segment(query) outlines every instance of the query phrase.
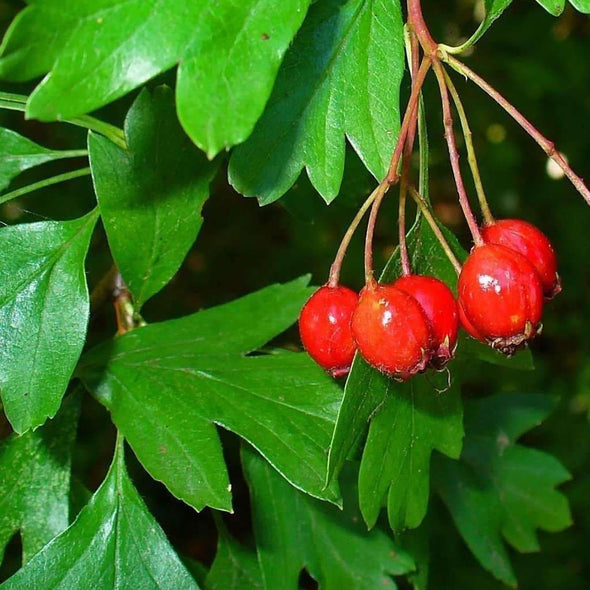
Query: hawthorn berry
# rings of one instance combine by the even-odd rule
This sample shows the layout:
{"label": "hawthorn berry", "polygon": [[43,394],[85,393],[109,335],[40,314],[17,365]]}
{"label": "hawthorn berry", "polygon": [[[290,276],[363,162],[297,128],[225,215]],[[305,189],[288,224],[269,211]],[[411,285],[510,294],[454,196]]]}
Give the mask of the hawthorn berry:
{"label": "hawthorn berry", "polygon": [[431,347],[432,357],[429,364],[434,368],[441,369],[452,358],[456,347],[459,324],[458,310],[456,301],[451,291],[445,283],[433,277],[420,275],[407,275],[398,279],[393,285],[414,298],[420,305],[430,325],[432,338]]}
{"label": "hawthorn berry", "polygon": [[485,244],[475,248],[463,265],[458,284],[458,304],[461,323],[469,334],[508,355],[512,354],[540,332],[540,323],[543,307],[543,291],[540,279],[533,265],[520,253],[504,246],[493,244]]}
{"label": "hawthorn berry", "polygon": [[316,291],[304,305],[299,318],[299,326],[300,334],[303,345],[311,357],[334,377],[345,376],[349,371],[356,349],[351,330],[351,319],[358,302],[358,294],[346,287],[325,285]]}
{"label": "hawthorn berry", "polygon": [[517,251],[526,257],[535,268],[541,280],[545,297],[550,300],[561,291],[561,286],[559,276],[557,272],[557,260],[555,252],[547,236],[531,223],[517,219],[504,219],[482,227],[482,237],[486,243],[502,245]]}
{"label": "hawthorn berry", "polygon": [[431,331],[426,316],[418,302],[408,294],[392,285],[382,285],[373,283],[368,285],[361,291],[358,304],[352,317],[352,332],[359,351],[367,362],[381,372],[401,380],[405,380],[425,369],[430,359],[431,341]]}

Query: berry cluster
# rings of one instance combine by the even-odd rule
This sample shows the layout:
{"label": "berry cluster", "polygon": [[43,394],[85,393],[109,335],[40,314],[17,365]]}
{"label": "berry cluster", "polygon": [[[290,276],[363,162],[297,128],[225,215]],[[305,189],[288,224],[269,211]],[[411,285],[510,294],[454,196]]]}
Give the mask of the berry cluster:
{"label": "berry cluster", "polygon": [[313,294],[302,310],[299,323],[302,342],[312,358],[335,377],[347,375],[357,349],[369,364],[384,373],[402,381],[428,368],[441,369],[453,358],[456,348],[459,324],[473,337],[510,356],[540,332],[543,300],[553,297],[560,289],[555,253],[547,237],[533,225],[521,220],[501,220],[483,228],[485,244],[475,247],[463,266],[459,277],[457,301],[444,282],[433,277],[411,274],[401,277],[391,284],[369,283],[358,295],[348,287],[324,285]]}
{"label": "berry cluster", "polygon": [[[455,354],[459,324],[471,336],[510,356],[540,333],[544,302],[555,296],[561,289],[555,253],[547,237],[532,224],[518,219],[494,220],[483,189],[465,109],[445,65],[457,71],[476,84],[512,116],[561,169],[590,205],[590,191],[552,144],[511,104],[484,80],[452,55],[458,51],[434,42],[423,19],[419,0],[409,0],[407,51],[412,88],[387,175],[362,206],[344,236],[331,269],[328,283],[313,294],[302,310],[299,323],[302,342],[312,358],[335,377],[347,374],[357,350],[370,365],[384,373],[402,381],[429,368],[441,370]],[[428,202],[418,193],[410,179],[411,160],[416,133],[425,142],[423,111],[419,107],[420,95],[426,75],[432,69],[436,77],[440,93],[446,142],[460,206],[473,238],[474,246],[462,267],[455,257],[431,212]],[[457,299],[446,285],[436,278],[412,274],[406,241],[405,206],[408,193],[412,196],[458,274]],[[378,284],[373,277],[372,242],[379,207],[388,190],[399,181],[399,247],[402,276],[391,284]],[[340,267],[354,231],[369,208],[371,209],[365,241],[365,286],[359,294],[339,284]],[[480,227],[472,211],[463,180],[455,137],[451,102],[459,118],[471,171],[484,222]],[[426,186],[423,172],[428,166],[426,150],[420,149],[420,185]]]}

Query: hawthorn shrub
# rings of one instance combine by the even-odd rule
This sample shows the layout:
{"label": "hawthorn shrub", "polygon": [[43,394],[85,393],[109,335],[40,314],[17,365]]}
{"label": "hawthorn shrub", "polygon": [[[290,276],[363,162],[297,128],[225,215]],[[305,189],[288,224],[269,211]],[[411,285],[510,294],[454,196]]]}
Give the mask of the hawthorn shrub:
{"label": "hawthorn shrub", "polygon": [[[589,285],[586,170],[589,69],[583,58],[590,44],[589,0],[539,0],[541,7],[503,0],[445,4],[407,0],[261,0],[198,2],[171,0],[0,1],[4,34],[0,54],[0,203],[4,226],[0,230],[0,391],[3,412],[0,448],[0,543],[2,588],[339,589],[516,587],[583,589],[588,584],[589,400],[587,289]],[[294,327],[305,304],[300,327],[305,351]]]}

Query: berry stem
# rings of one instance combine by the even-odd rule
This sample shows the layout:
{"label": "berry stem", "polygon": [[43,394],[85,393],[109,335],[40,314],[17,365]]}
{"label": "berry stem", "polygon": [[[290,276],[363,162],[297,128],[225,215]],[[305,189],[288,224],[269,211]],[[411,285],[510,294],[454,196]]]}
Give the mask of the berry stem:
{"label": "berry stem", "polygon": [[377,188],[369,219],[367,226],[364,257],[365,269],[365,281],[367,286],[375,284],[373,269],[373,241],[376,219],[382,201],[389,188],[399,180],[398,168],[408,133],[415,134],[415,127],[413,121],[417,120],[418,112],[417,108],[421,89],[427,73],[433,63],[429,57],[424,57],[417,73],[412,82],[412,89],[390,164],[389,170],[385,178]]}
{"label": "berry stem", "polygon": [[461,265],[456,257],[433,216],[424,197],[411,185],[409,188],[410,193],[416,202],[424,217],[427,221],[449,260],[453,266],[458,276],[461,271]]}
{"label": "berry stem", "polygon": [[428,57],[424,57],[417,74],[413,80],[411,93],[400,129],[397,142],[391,160],[388,172],[385,181],[390,185],[395,184],[399,179],[398,168],[404,146],[413,118],[417,116],[417,106],[421,89],[425,79],[426,75],[432,64],[432,60]]}
{"label": "berry stem", "polygon": [[483,241],[477,221],[471,209],[463,181],[459,163],[459,156],[456,145],[453,127],[453,122],[450,105],[449,94],[444,75],[444,70],[439,60],[433,60],[433,68],[438,82],[442,105],[445,136],[448,148],[451,165],[459,198],[459,202],[476,246],[482,245]]}
{"label": "berry stem", "polygon": [[[406,200],[410,166],[417,126],[418,119],[417,115],[412,118],[403,150],[402,167],[400,182],[399,207],[398,214],[398,226],[399,238],[400,258],[403,276],[407,276],[411,274],[411,266],[408,252],[406,234]],[[405,39],[407,59],[411,78],[414,79],[418,70],[419,54],[420,47],[419,42],[415,34],[408,30]],[[418,109],[419,105],[415,108]]]}
{"label": "berry stem", "polygon": [[465,140],[468,157],[468,161],[472,174],[482,214],[486,225],[492,225],[495,221],[488,203],[483,186],[472,139],[472,133],[468,121],[464,107],[456,88],[451,79],[447,71],[443,69],[446,85],[455,105],[459,118]]}
{"label": "berry stem", "polygon": [[537,128],[516,109],[508,100],[477,74],[462,62],[451,55],[441,50],[440,58],[454,69],[472,81],[484,91],[510,115],[532,138],[543,150],[549,158],[553,160],[561,169],[587,203],[590,205],[590,191],[583,181],[571,168],[560,152],[556,150],[555,144],[541,134]]}
{"label": "berry stem", "polygon": [[350,224],[341,242],[334,260],[331,266],[329,275],[328,286],[336,288],[339,284],[340,274],[343,261],[352,238],[362,219],[377,197],[381,187],[380,184],[369,196],[365,201]]}
{"label": "berry stem", "polygon": [[375,282],[373,270],[373,241],[374,231],[378,210],[384,196],[390,187],[390,183],[385,179],[375,190],[375,198],[371,210],[367,227],[365,242],[364,260],[365,264],[365,282],[367,286],[374,286]]}

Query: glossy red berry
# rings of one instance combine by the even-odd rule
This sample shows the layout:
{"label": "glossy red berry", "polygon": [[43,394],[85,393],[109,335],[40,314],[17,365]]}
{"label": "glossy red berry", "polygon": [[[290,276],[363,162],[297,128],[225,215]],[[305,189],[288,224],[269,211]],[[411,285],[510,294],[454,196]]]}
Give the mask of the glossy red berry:
{"label": "glossy red berry", "polygon": [[317,290],[305,304],[300,314],[299,323],[300,334],[303,345],[311,357],[321,366],[335,377],[346,375],[349,371],[356,349],[351,330],[351,319],[358,302],[358,294],[348,288],[341,286],[333,287],[326,285]]}
{"label": "glossy red berry", "polygon": [[502,245],[517,251],[526,257],[535,268],[541,280],[545,297],[549,299],[555,296],[561,289],[560,281],[557,271],[557,260],[555,252],[548,238],[534,225],[525,221],[517,219],[505,219],[483,227],[482,236],[486,243]]}
{"label": "glossy red berry", "polygon": [[491,244],[485,244],[474,249],[463,266],[458,282],[458,299],[460,319],[465,330],[474,337],[509,355],[522,347],[539,332],[543,306],[543,292],[540,279],[534,267],[523,255],[504,246]]}
{"label": "glossy red berry", "polygon": [[431,333],[427,318],[416,300],[404,292],[391,285],[370,284],[361,291],[358,305],[352,318],[352,332],[359,351],[368,363],[380,371],[396,378],[404,380],[425,369],[430,358]]}
{"label": "glossy red berry", "polygon": [[414,298],[420,305],[429,322],[432,336],[431,350],[432,356],[430,364],[433,368],[441,369],[452,358],[456,347],[459,324],[458,309],[456,301],[450,289],[441,281],[433,277],[418,275],[410,275],[399,278],[393,285]]}

